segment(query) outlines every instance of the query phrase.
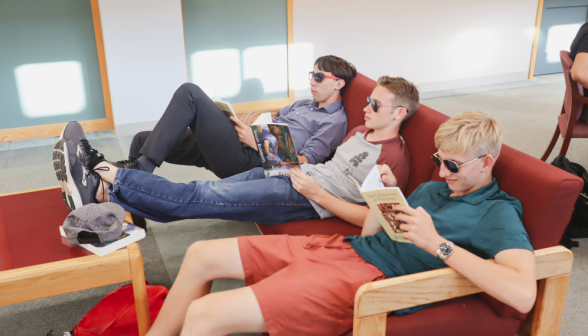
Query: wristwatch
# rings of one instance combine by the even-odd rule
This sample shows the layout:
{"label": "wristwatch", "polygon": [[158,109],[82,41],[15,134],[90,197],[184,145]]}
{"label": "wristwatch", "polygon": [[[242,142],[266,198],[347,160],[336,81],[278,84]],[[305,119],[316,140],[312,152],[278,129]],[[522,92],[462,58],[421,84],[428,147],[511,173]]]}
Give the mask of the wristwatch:
{"label": "wristwatch", "polygon": [[438,246],[437,253],[437,258],[442,261],[443,261],[451,255],[453,251],[454,245],[454,243],[450,241],[446,241]]}

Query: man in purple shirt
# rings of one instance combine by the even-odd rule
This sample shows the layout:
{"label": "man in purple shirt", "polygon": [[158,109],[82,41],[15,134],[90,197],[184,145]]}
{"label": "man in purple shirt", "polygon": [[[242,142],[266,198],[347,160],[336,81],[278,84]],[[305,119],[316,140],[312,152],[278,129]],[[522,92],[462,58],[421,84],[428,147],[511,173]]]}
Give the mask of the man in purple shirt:
{"label": "man in purple shirt", "polygon": [[[152,131],[140,132],[134,136],[130,149],[129,160],[114,162],[117,167],[136,169],[151,172],[164,162],[202,167],[210,170],[221,178],[229,177],[261,166],[261,160],[257,151],[251,128],[232,116],[235,126],[198,86],[191,83],[185,83],[178,88],[162,117]],[[313,99],[298,101],[282,109],[274,121],[288,124],[300,160],[314,164],[324,162],[343,140],[347,130],[347,120],[341,97],[348,84],[356,75],[356,70],[353,65],[338,57],[330,55],[318,58],[309,77]]]}

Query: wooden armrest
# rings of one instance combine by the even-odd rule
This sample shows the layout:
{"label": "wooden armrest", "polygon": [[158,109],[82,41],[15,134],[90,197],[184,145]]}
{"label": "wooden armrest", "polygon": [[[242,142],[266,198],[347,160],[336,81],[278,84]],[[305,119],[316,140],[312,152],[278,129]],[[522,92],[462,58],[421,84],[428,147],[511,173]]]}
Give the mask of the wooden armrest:
{"label": "wooden armrest", "polygon": [[236,113],[238,118],[244,123],[249,126],[261,113],[270,112],[271,112],[272,118],[277,118],[279,110],[281,110],[279,108],[276,108],[272,109],[262,110],[256,111],[252,111],[246,112]]}
{"label": "wooden armrest", "polygon": [[[446,268],[378,281],[365,284],[358,289],[355,299],[355,313],[359,318],[435,302],[482,292],[482,290],[452,268]],[[573,253],[561,245],[535,251],[537,279],[541,279],[559,276],[571,273]],[[494,262],[493,259],[487,262]]]}
{"label": "wooden armrest", "polygon": [[[367,283],[360,287],[356,293],[354,312],[354,335],[384,335],[385,331],[386,316],[388,312],[482,292],[475,284],[451,268],[441,269]],[[562,246],[556,246],[535,251],[536,261],[536,276],[538,280],[545,279],[552,279],[567,276],[568,280],[572,268],[573,256],[572,252]],[[537,306],[540,300],[549,299],[549,295],[545,296],[540,292],[546,290],[540,285],[537,300]],[[565,282],[564,297],[567,290],[567,279]],[[557,292],[561,297],[561,289]],[[558,285],[564,284],[558,281]]]}

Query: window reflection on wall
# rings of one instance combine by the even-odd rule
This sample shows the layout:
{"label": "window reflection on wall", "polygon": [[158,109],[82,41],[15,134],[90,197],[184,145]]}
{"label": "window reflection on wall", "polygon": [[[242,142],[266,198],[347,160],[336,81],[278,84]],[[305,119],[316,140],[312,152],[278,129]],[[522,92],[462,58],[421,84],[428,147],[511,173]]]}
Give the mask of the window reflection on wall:
{"label": "window reflection on wall", "polygon": [[230,99],[244,94],[245,87],[244,83],[248,82],[249,91],[255,90],[260,92],[246,92],[249,98],[268,93],[287,92],[289,87],[288,80],[288,66],[290,66],[290,84],[294,90],[309,88],[308,71],[313,70],[314,54],[313,44],[308,43],[301,43],[297,44],[291,44],[289,49],[284,45],[260,46],[246,48],[242,52],[238,49],[226,49],[199,51],[192,54],[190,58],[192,72],[190,80],[199,86],[212,98]]}
{"label": "window reflection on wall", "polygon": [[57,62],[41,63],[20,65],[14,69],[21,109],[24,116],[28,118],[37,118],[53,116],[77,114],[85,110],[87,106],[87,101],[81,62],[75,61],[67,61],[63,62]]}
{"label": "window reflection on wall", "polygon": [[553,26],[548,29],[547,36],[546,47],[545,52],[547,53],[546,58],[547,63],[560,63],[560,56],[559,54],[561,50],[569,50],[571,44],[576,34],[581,26],[581,24],[568,24],[566,25],[559,25]]}

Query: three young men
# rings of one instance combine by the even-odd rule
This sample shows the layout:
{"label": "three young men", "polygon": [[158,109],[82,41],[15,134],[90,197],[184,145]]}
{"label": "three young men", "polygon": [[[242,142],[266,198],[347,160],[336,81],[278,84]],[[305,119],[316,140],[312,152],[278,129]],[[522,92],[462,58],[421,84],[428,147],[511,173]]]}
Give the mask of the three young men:
{"label": "three young men", "polygon": [[[81,139],[81,157],[71,150],[73,141],[65,137],[57,144],[58,167],[69,177],[63,183],[65,196],[78,197],[70,189],[78,189],[79,170],[96,177],[92,199],[79,197],[79,202],[110,201],[120,204],[129,211],[159,221],[169,221],[184,218],[220,218],[259,221],[274,224],[292,220],[336,216],[363,227],[362,236],[344,237],[254,236],[199,242],[189,248],[179,274],[149,335],[222,335],[238,332],[269,332],[273,335],[338,335],[352,327],[354,292],[365,282],[451,266],[489,294],[522,312],[529,312],[535,300],[534,255],[522,222],[522,207],[519,201],[500,191],[491,172],[501,148],[502,137],[496,121],[481,113],[467,113],[452,118],[440,127],[434,138],[438,151],[432,156],[446,182],[426,182],[408,197],[409,206],[395,206],[403,237],[414,243],[398,243],[389,239],[369,210],[362,206],[361,196],[346,176],[351,175],[361,183],[374,164],[378,164],[385,185],[405,187],[408,176],[408,157],[406,147],[398,134],[400,125],[418,107],[418,90],[401,78],[381,77],[364,110],[366,125],[353,130],[328,163],[310,166],[309,177],[293,171],[291,178],[279,177],[265,178],[260,168],[219,181],[195,181],[187,185],[177,184],[139,170],[119,169],[105,160],[85,139]],[[209,295],[211,281],[218,278],[244,279],[248,287]],[[73,125],[63,133],[78,136],[83,133]],[[483,260],[495,257],[496,264]]]}
{"label": "three young men", "polygon": [[[272,335],[339,335],[352,327],[354,296],[359,286],[370,281],[451,266],[487,293],[522,312],[528,312],[533,306],[536,294],[535,263],[531,245],[522,223],[522,207],[519,201],[501,191],[491,173],[500,151],[502,138],[497,122],[482,113],[469,112],[452,118],[441,126],[435,136],[435,144],[439,151],[432,156],[446,182],[428,182],[423,184],[408,197],[409,206],[395,205],[403,237],[414,243],[400,243],[390,240],[372,213],[366,217],[361,236],[252,236],[197,242],[189,248],[177,278],[159,314],[148,335],[225,335],[237,332],[268,332]],[[244,279],[248,287],[210,294],[211,280],[219,278]],[[396,184],[391,171],[384,171],[385,183],[392,186]],[[486,262],[493,257],[497,263]]]}
{"label": "three young men", "polygon": [[[119,168],[132,168],[152,172],[165,161],[169,163],[205,167],[221,178],[229,177],[262,165],[250,127],[232,117],[235,126],[227,119],[225,115],[199,87],[187,82],[178,88],[163,115],[153,130],[137,133],[132,142],[128,160],[113,162]],[[280,110],[276,122],[288,124],[300,159],[313,164],[324,162],[343,140],[347,129],[346,113],[342,105],[341,97],[346,88],[356,75],[356,70],[353,65],[338,57],[330,55],[317,58],[310,80],[312,99],[301,100]]]}
{"label": "three young men", "polygon": [[[61,182],[65,201],[74,208],[90,203],[110,201],[117,203],[133,214],[161,222],[167,222],[189,218],[213,218],[263,222],[267,224],[277,224],[288,221],[337,216],[359,226],[363,223],[368,210],[363,206],[365,202],[349,176],[361,183],[375,164],[384,165],[394,173],[400,187],[404,188],[408,180],[409,166],[408,150],[399,134],[401,124],[416,112],[419,100],[418,89],[404,78],[380,77],[365,109],[365,126],[358,127],[350,132],[331,160],[323,164],[309,164],[307,175],[295,171],[291,172],[291,177],[275,176],[267,179],[261,167],[217,181],[194,181],[187,184],[173,183],[166,179],[141,170],[117,168],[91,147],[87,140],[82,137],[83,131],[78,123],[69,123],[64,130],[64,138],[57,143],[55,153],[57,175]],[[65,134],[77,134],[71,140]],[[79,148],[75,146],[76,138]]]}

